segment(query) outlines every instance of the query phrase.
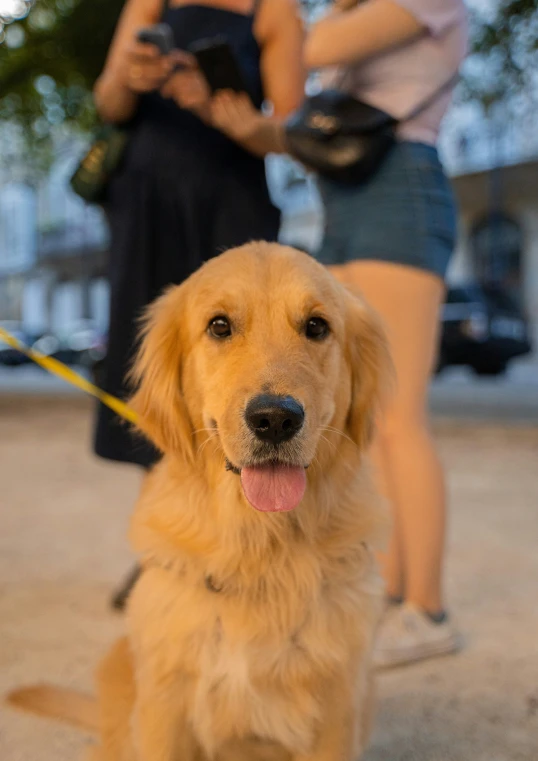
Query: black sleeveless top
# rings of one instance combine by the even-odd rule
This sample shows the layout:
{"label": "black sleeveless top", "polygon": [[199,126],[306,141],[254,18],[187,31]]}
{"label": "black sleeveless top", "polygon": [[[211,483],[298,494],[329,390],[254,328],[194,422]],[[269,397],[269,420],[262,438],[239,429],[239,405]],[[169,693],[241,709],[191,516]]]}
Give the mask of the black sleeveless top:
{"label": "black sleeveless top", "polygon": [[[124,161],[110,183],[108,214],[111,234],[110,257],[111,300],[107,355],[101,370],[100,382],[106,391],[122,398],[130,395],[124,381],[132,360],[139,317],[146,306],[171,283],[180,283],[208,259],[229,248],[255,240],[277,240],[280,214],[271,201],[267,186],[263,159],[250,154],[218,131],[204,124],[194,115],[153,92],[140,98]],[[255,105],[260,106],[264,98],[260,70],[260,51],[253,33],[253,16],[205,5],[187,5],[164,10],[163,19],[172,27],[177,47],[185,49],[193,42],[218,35],[225,36],[234,51]],[[135,463],[148,468],[159,456],[148,442],[132,434],[107,407],[100,404],[95,436],[95,452],[104,458]]]}
{"label": "black sleeveless top", "polygon": [[[133,151],[139,155],[132,161],[138,166],[142,163],[147,167],[156,162],[166,164],[180,160],[190,163],[196,159],[199,169],[206,164],[214,173],[216,164],[257,173],[263,172],[263,160],[248,153],[219,131],[205,124],[192,113],[179,107],[173,100],[163,98],[159,92],[145,94],[141,97],[134,125]],[[258,109],[263,104],[264,96],[260,67],[260,50],[253,32],[254,13],[249,15],[222,8],[206,5],[189,4],[165,9],[162,19],[172,28],[176,48],[187,51],[193,43],[216,36],[225,37],[234,52],[254,104]]]}

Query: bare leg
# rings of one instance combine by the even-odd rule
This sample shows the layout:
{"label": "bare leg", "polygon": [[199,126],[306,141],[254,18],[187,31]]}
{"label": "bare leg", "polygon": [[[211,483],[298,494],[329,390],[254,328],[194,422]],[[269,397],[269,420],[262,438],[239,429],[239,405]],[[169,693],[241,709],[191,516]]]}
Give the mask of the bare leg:
{"label": "bare leg", "polygon": [[397,388],[383,419],[376,444],[378,450],[376,459],[394,510],[394,536],[384,566],[389,594],[398,594],[405,589],[405,599],[430,612],[442,611],[442,573],[445,538],[445,491],[443,473],[429,429],[427,405],[427,391],[437,349],[439,313],[444,291],[443,282],[434,275],[409,267],[377,261],[355,261],[332,270],[338,278],[359,289],[369,304],[381,315],[386,327],[397,376]]}
{"label": "bare leg", "polygon": [[[401,531],[397,525],[399,519],[394,508],[392,514],[393,527],[387,552],[379,554],[378,559],[382,568],[387,594],[390,598],[399,599],[404,598],[405,590],[403,548],[401,544]],[[375,469],[379,490],[392,507],[396,504],[396,493],[386,452],[378,439],[373,442],[370,455]],[[358,279],[354,278],[355,272],[349,268],[354,265],[345,265],[343,266],[332,266],[328,268],[336,279],[357,289],[362,290]]]}

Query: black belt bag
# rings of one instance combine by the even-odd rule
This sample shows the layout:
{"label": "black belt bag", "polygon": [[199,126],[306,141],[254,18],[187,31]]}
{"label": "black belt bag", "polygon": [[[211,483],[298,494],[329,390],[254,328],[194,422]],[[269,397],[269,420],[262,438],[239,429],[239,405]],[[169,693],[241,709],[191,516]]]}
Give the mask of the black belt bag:
{"label": "black belt bag", "polygon": [[404,118],[399,120],[381,110],[337,89],[328,89],[306,99],[301,108],[290,116],[285,125],[285,140],[288,153],[307,168],[335,181],[348,184],[360,184],[369,180],[378,169],[396,141],[397,126],[417,116],[436,100],[444,92],[456,83],[459,75],[455,74]]}

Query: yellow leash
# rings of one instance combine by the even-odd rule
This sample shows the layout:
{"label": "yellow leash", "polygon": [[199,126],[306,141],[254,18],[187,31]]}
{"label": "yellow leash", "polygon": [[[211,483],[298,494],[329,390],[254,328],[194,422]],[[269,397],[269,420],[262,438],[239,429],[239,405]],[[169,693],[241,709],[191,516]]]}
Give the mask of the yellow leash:
{"label": "yellow leash", "polygon": [[137,423],[137,414],[125,402],[103,391],[61,362],[45,355],[23,344],[7,331],[0,327],[0,339],[13,348],[19,351],[50,373],[59,377],[68,383],[97,398],[120,416],[132,423]]}

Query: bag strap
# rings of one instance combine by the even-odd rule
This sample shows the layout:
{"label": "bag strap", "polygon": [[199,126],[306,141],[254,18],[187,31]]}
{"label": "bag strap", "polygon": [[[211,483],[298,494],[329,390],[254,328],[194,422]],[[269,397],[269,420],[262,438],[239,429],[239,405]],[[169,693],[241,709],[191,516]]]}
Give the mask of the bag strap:
{"label": "bag strap", "polygon": [[[395,123],[401,124],[410,121],[419,115],[431,105],[447,91],[453,87],[460,80],[460,74],[458,69],[448,79],[422,100],[406,115],[400,118],[393,117]],[[349,70],[344,69],[340,71],[340,76],[336,76],[335,87],[340,90],[345,83]]]}
{"label": "bag strap", "polygon": [[419,115],[435,102],[447,91],[457,84],[460,78],[459,70],[450,76],[450,78],[428,95],[404,117],[399,119],[398,122],[401,123],[407,122],[413,119]]}

